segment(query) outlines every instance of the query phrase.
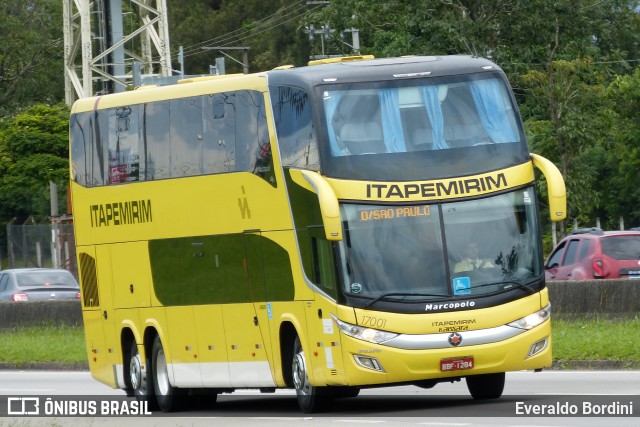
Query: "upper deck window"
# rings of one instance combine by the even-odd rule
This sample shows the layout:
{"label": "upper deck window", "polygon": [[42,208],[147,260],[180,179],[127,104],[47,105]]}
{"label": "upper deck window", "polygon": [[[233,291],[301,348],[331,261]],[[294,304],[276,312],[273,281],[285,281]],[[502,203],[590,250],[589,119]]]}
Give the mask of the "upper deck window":
{"label": "upper deck window", "polygon": [[325,115],[332,156],[338,156],[380,153],[393,153],[466,147],[484,144],[514,143],[520,141],[517,123],[509,95],[501,80],[491,78],[487,79],[453,82],[445,82],[402,87],[364,89],[328,90],[323,91]]}
{"label": "upper deck window", "polygon": [[250,172],[276,185],[272,164],[270,141],[263,93],[255,91],[243,90],[164,100],[80,113],[72,115],[70,126],[72,158],[72,179],[84,186],[88,187],[212,174],[235,172]]}
{"label": "upper deck window", "polygon": [[469,175],[520,164],[530,160],[519,116],[504,75],[492,72],[441,77],[324,85],[317,87],[318,107],[322,113],[319,125],[323,137],[321,147],[322,172],[327,176],[346,179],[385,180],[422,180]]}

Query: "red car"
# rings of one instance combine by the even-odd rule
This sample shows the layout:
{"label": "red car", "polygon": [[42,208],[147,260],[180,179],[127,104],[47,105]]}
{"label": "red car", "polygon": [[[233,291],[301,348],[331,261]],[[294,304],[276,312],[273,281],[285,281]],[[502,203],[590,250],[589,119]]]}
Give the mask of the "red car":
{"label": "red car", "polygon": [[640,229],[636,228],[628,231],[604,231],[598,228],[577,229],[559,242],[545,263],[545,278],[550,281],[624,278],[640,278]]}

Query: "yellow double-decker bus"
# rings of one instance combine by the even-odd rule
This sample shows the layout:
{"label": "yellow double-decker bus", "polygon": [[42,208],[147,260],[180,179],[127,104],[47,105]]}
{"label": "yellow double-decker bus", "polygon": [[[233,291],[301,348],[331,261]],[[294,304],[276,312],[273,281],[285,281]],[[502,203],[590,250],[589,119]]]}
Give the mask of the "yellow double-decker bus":
{"label": "yellow double-decker bus", "polygon": [[493,62],[473,56],[385,58],[367,57],[334,58],[298,68],[284,67],[263,73],[189,79],[174,85],[82,99],[73,104],[70,123],[71,189],[87,351],[91,373],[98,380],[168,411],[178,408],[188,396],[200,395],[214,403],[218,394],[248,388],[269,392],[279,388],[294,388],[304,413],[327,409],[334,398],[356,396],[361,388],[409,383],[424,387],[464,379],[476,400],[501,397],[507,371],[538,370],[551,366],[550,307],[544,276],[534,166],[546,176],[552,220],[565,218],[565,188],[558,170],[546,159],[529,153],[517,107],[503,71]]}

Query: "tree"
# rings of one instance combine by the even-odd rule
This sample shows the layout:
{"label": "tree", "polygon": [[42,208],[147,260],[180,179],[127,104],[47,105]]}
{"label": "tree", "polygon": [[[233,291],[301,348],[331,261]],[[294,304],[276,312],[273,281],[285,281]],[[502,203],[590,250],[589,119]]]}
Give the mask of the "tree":
{"label": "tree", "polygon": [[7,114],[15,108],[29,105],[35,102],[58,102],[64,98],[63,54],[62,29],[62,2],[58,0],[4,0],[0,5],[0,116]]}
{"label": "tree", "polygon": [[624,217],[626,227],[640,226],[640,172],[640,107],[640,69],[636,68],[635,72],[631,75],[619,76],[608,86],[607,91],[608,98],[612,103],[615,114],[615,122],[611,134],[612,148],[610,152],[610,157],[606,163],[600,163],[599,178],[599,189],[603,196],[603,202],[598,213],[616,221],[620,217]]}
{"label": "tree", "polygon": [[40,104],[28,108],[8,119],[3,119],[0,123],[0,223],[6,223],[14,217],[45,216],[50,213],[50,204],[49,181],[57,184],[61,194],[59,198],[59,212],[66,212],[66,190],[69,174],[68,151],[68,137],[69,109],[63,105],[51,106]]}
{"label": "tree", "polygon": [[[224,55],[216,50],[203,50],[202,47],[249,47],[249,69],[253,72],[267,70],[279,65],[290,64],[302,65],[308,61],[309,49],[306,35],[298,27],[298,22],[309,8],[304,1],[296,0],[279,0],[266,2],[261,0],[237,0],[233,1],[213,0],[206,2],[198,0],[188,0],[182,1],[168,0],[169,22],[172,47],[172,51],[177,52],[180,45],[184,47],[186,74],[194,74],[209,73],[209,64],[214,64],[215,58]],[[223,51],[234,57],[235,61],[226,57],[226,73],[235,73],[242,72],[242,66],[236,62],[242,59],[238,52]]]}
{"label": "tree", "polygon": [[533,102],[546,107],[546,112],[538,118],[530,118],[526,123],[532,150],[556,160],[567,184],[570,215],[575,218],[588,217],[598,205],[600,196],[594,187],[596,178],[590,158],[594,152],[601,153],[601,148],[608,148],[608,134],[613,124],[613,113],[606,97],[606,88],[597,69],[592,67],[589,60],[579,59],[571,61],[558,60],[552,62],[546,72],[532,70],[524,76],[523,81],[531,90],[528,102]]}

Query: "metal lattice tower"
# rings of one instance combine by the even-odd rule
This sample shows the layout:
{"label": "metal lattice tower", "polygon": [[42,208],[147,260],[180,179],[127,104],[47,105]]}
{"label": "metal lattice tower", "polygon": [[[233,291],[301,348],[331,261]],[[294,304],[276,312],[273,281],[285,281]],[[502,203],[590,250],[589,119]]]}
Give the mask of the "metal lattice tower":
{"label": "metal lattice tower", "polygon": [[172,75],[166,0],[63,0],[65,83],[65,100],[70,106],[76,99],[96,95],[123,91],[133,84],[134,66],[140,66],[142,76],[166,77]]}

